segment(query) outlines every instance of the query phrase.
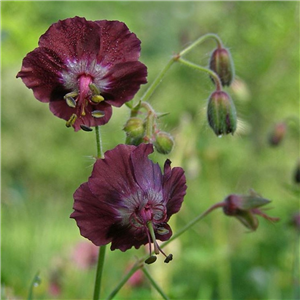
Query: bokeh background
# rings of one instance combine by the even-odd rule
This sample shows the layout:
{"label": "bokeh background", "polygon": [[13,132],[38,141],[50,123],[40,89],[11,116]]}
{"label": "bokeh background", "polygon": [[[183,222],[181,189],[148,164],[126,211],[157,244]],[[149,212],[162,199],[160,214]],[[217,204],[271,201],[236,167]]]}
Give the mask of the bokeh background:
{"label": "bokeh background", "polygon": [[[294,179],[299,160],[299,2],[149,2],[55,1],[45,2],[1,2],[2,113],[1,118],[2,150],[2,198],[1,291],[3,299],[23,299],[27,297],[32,280],[38,271],[41,281],[34,289],[34,299],[91,299],[95,275],[94,250],[89,242],[80,236],[75,221],[69,218],[73,203],[72,193],[89,177],[96,149],[94,133],[78,132],[65,128],[65,122],[51,115],[47,104],[40,103],[16,76],[25,55],[36,47],[39,38],[53,22],[78,15],[91,20],[122,20],[142,41],[141,61],[148,66],[148,80],[150,84],[173,54],[177,53],[200,36],[210,32],[218,34],[231,52],[235,64],[237,79],[232,88],[227,89],[235,102],[238,111],[239,127],[236,135],[217,138],[207,124],[205,113],[206,102],[214,87],[207,75],[177,64],[172,67],[149,101],[156,111],[171,113],[160,121],[161,128],[172,133],[176,140],[176,147],[170,156],[155,154],[151,158],[162,164],[167,157],[171,159],[174,166],[183,166],[186,171],[188,191],[181,211],[170,220],[174,232],[212,205],[232,193],[245,194],[252,188],[272,201],[268,214],[282,218],[279,223],[273,224],[261,219],[258,231],[250,233],[235,219],[224,216],[221,210],[212,213],[167,247],[166,252],[174,254],[174,260],[166,266],[161,256],[155,264],[149,266],[150,273],[171,299],[296,299],[299,294],[299,230],[290,221],[299,211],[299,184]],[[104,274],[103,297],[107,296],[134,262],[145,253],[145,248],[137,250],[107,252]],[[114,110],[112,121],[102,128],[104,151],[124,142],[125,137],[122,127],[128,118],[129,110],[125,107]],[[160,299],[145,277],[139,274],[117,294],[116,299]],[[186,58],[195,63],[206,66],[216,42],[209,40],[188,54]],[[284,122],[288,128],[280,145],[271,146],[268,140],[273,127],[277,122]],[[143,86],[133,101],[138,100],[148,86]]]}

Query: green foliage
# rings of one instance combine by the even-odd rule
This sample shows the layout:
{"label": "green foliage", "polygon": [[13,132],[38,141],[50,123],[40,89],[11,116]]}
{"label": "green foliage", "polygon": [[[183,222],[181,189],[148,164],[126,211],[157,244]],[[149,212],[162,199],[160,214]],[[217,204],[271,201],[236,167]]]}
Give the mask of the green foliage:
{"label": "green foliage", "polygon": [[[21,66],[22,58],[37,46],[38,38],[57,20],[79,15],[91,20],[107,19],[123,21],[142,41],[141,61],[148,66],[148,82],[152,81],[174,53],[178,52],[200,36],[209,32],[218,34],[232,53],[237,77],[244,82],[243,90],[226,89],[231,95],[236,105],[240,124],[237,134],[219,139],[208,126],[204,109],[213,86],[208,76],[180,65],[174,65],[150,100],[156,111],[171,113],[161,120],[161,125],[176,137],[174,152],[169,157],[173,166],[185,167],[188,183],[188,192],[181,212],[171,220],[174,233],[196,216],[231,193],[247,193],[251,187],[272,201],[273,209],[267,213],[282,218],[280,223],[270,224],[263,220],[255,233],[245,234],[245,230],[239,222],[223,215],[221,210],[213,213],[169,245],[167,253],[174,253],[174,260],[166,266],[161,257],[148,270],[171,299],[294,299],[293,270],[295,262],[296,231],[288,225],[291,216],[299,210],[299,187],[291,180],[299,154],[299,28],[298,2],[186,2],[74,1],[16,2],[1,2],[2,14],[2,128],[2,276],[3,298],[19,297],[26,298],[34,275],[40,270],[41,284],[33,290],[35,299],[56,298],[48,293],[52,273],[60,269],[62,289],[59,299],[86,299],[92,296],[95,268],[81,271],[72,260],[73,247],[82,239],[73,219],[69,219],[73,203],[72,194],[81,183],[86,181],[90,174],[96,149],[94,133],[78,132],[66,128],[63,120],[53,117],[47,106],[34,99],[32,93],[15,77]],[[132,250],[123,253],[119,251],[108,252],[104,273],[103,290],[106,296],[117,284],[130,264],[134,263],[136,255],[142,257],[144,249]],[[104,149],[109,150],[126,139],[122,129],[129,114],[128,108],[124,107],[115,110],[111,122],[102,128]],[[146,280],[141,286],[134,288],[126,285],[115,299],[158,299]],[[281,145],[272,148],[267,144],[268,134],[275,122],[288,120],[288,131]],[[209,55],[215,46],[214,41],[208,41],[188,54],[187,59],[207,67]],[[156,154],[153,159],[162,162],[168,157]],[[145,85],[136,97],[136,102],[146,89]]]}

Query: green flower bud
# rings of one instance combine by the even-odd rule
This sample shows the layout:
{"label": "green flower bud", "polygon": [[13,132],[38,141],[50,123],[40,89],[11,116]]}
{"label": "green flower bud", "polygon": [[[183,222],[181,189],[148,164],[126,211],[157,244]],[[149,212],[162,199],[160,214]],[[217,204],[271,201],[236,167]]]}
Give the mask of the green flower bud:
{"label": "green flower bud", "polygon": [[155,142],[154,140],[154,145],[157,151],[162,154],[169,154],[172,150],[174,145],[174,141],[172,136],[169,133],[160,131],[156,135]]}
{"label": "green flower bud", "polygon": [[144,122],[143,120],[137,117],[133,117],[128,120],[123,129],[129,137],[136,139],[138,139],[143,137],[145,131]]}
{"label": "green flower bud", "polygon": [[237,124],[237,119],[235,106],[230,96],[226,92],[216,90],[218,91],[213,92],[210,97],[208,101],[207,114],[208,122],[210,126],[214,131],[217,136],[221,136],[221,135],[235,132]]}
{"label": "green flower bud", "polygon": [[219,77],[223,86],[229,86],[233,80],[234,76],[234,67],[231,55],[228,49],[224,48],[216,48],[211,55],[209,64],[209,68],[219,75]]}

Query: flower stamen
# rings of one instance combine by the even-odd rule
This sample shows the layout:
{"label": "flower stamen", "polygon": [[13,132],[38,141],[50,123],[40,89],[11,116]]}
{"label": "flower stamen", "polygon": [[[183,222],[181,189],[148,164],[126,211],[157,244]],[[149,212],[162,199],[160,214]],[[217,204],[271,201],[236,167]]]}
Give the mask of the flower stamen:
{"label": "flower stamen", "polygon": [[[150,234],[154,247],[154,252],[157,256],[160,252],[167,258],[163,261],[166,263],[170,262],[173,258],[173,256],[174,255],[170,254],[167,256],[159,246],[156,239],[154,230],[153,225],[154,224],[150,221],[149,220],[146,224],[149,231],[147,232],[149,243],[150,245],[151,241],[149,235]],[[151,255],[151,246],[149,247],[150,253],[148,254],[150,254],[149,258],[145,260],[145,263],[150,264],[156,261],[156,256]],[[155,256],[155,260],[154,258]]]}
{"label": "flower stamen", "polygon": [[74,112],[66,123],[66,127],[71,127],[75,122],[77,118],[77,116]]}

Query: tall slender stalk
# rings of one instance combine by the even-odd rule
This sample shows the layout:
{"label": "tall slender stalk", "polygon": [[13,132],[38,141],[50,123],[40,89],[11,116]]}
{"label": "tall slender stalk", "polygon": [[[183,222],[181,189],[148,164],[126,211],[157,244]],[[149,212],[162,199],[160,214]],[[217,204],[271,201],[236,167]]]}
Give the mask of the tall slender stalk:
{"label": "tall slender stalk", "polygon": [[[100,299],[101,286],[103,270],[104,266],[106,247],[106,245],[99,247],[98,261],[97,264],[96,274],[94,290],[93,300],[97,300]],[[102,146],[102,142],[100,128],[99,126],[96,126],[96,148],[97,158],[103,158],[104,156]]]}

